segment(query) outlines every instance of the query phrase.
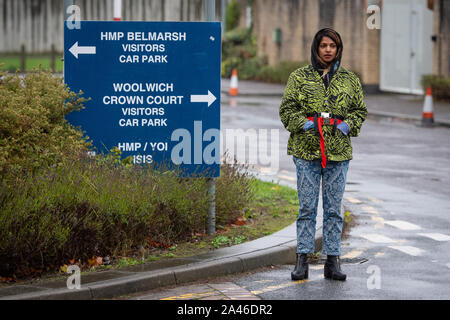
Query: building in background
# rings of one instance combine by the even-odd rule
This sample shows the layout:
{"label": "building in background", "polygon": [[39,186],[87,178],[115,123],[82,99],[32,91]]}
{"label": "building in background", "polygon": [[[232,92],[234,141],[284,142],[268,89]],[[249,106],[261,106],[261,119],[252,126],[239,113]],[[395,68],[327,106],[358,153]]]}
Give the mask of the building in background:
{"label": "building in background", "polygon": [[[332,27],[341,34],[344,44],[343,65],[359,75],[367,91],[387,91],[423,94],[420,82],[422,75],[427,74],[450,76],[450,0],[238,0],[240,11],[240,27],[252,26],[258,45],[258,55],[267,56],[269,64],[273,65],[281,61],[295,61],[304,62],[310,60],[310,48],[314,34],[322,27]],[[23,45],[27,53],[47,53],[53,49],[61,53],[63,49],[63,0],[0,0],[0,54],[20,52]],[[122,20],[153,21],[204,21],[205,0],[122,0]],[[72,0],[81,8],[81,20],[113,20],[113,0]],[[368,26],[368,20],[373,18],[376,12],[367,9],[373,6],[379,8],[380,26],[371,30]],[[216,0],[216,20],[220,21],[223,17],[224,7],[230,0]]]}
{"label": "building in background", "polygon": [[[342,35],[344,46],[343,65],[359,75],[367,92],[380,90],[406,93],[423,94],[420,81],[423,74],[432,74],[450,76],[449,34],[450,0],[253,0],[252,5],[252,19],[253,31],[257,38],[259,55],[264,55],[268,57],[269,64],[273,65],[281,61],[298,61],[302,62],[310,60],[310,48],[313,37],[318,30],[325,27],[332,27]],[[380,28],[369,29],[368,22],[376,12],[366,10],[371,6],[379,7]],[[245,26],[248,21],[247,9],[249,1],[240,1],[240,25]]]}
{"label": "building in background", "polygon": [[[19,52],[23,44],[29,53],[38,53],[49,52],[53,44],[58,52],[63,52],[63,0],[0,0],[0,45],[0,53],[10,53]],[[129,21],[199,21],[204,20],[205,12],[205,0],[122,0],[122,19]],[[73,0],[74,4],[81,8],[81,20],[113,20],[114,10],[113,0]],[[216,11],[217,21],[221,20],[222,2],[226,3],[229,0],[216,0]]]}

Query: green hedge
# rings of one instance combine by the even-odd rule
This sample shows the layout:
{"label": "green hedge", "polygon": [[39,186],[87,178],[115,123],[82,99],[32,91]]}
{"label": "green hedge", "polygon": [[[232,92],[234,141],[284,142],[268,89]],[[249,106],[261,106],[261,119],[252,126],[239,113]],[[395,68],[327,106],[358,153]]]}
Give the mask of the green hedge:
{"label": "green hedge", "polygon": [[0,174],[11,170],[20,171],[31,171],[46,165],[56,165],[66,156],[89,148],[89,143],[83,138],[82,133],[74,128],[66,122],[65,115],[73,111],[81,109],[85,99],[69,90],[63,83],[60,78],[52,77],[50,73],[44,72],[28,73],[23,79],[16,74],[0,74]]}
{"label": "green hedge", "polygon": [[240,14],[239,12],[238,1],[236,0],[232,0],[227,4],[226,11],[226,19],[225,17],[226,30],[229,31],[234,29],[238,26]]}
{"label": "green hedge", "polygon": [[255,80],[259,80],[274,83],[279,83],[286,84],[289,77],[292,72],[301,67],[309,63],[304,62],[282,61],[274,66],[264,66],[260,71],[255,77]]}
{"label": "green hedge", "polygon": [[426,92],[427,87],[431,86],[433,97],[437,100],[450,101],[450,77],[446,77],[434,75],[424,75],[421,80],[421,84],[423,88],[424,92]]}
{"label": "green hedge", "polygon": [[[93,256],[126,256],[141,247],[148,247],[149,243],[160,243],[169,245],[188,238],[193,234],[205,232],[208,204],[208,191],[205,178],[181,179],[172,171],[161,172],[148,167],[119,165],[114,161],[108,161],[80,156],[67,159],[59,166],[41,168],[33,173],[25,175],[4,176],[0,186],[0,277],[14,274],[18,277],[26,276],[33,269],[55,269],[72,259],[85,261]],[[236,165],[223,164],[221,176],[216,180],[216,222],[223,225],[231,223],[247,209],[250,198],[249,181]]]}
{"label": "green hedge", "polygon": [[289,76],[293,71],[308,63],[295,61],[283,61],[273,66],[269,66],[266,57],[261,57],[257,55],[257,42],[250,28],[238,28],[226,33],[223,40],[222,63],[222,77],[231,78],[233,68],[237,69],[239,79],[246,80],[255,80],[276,83],[286,83]]}
{"label": "green hedge", "polygon": [[246,28],[238,28],[224,34],[222,52],[222,77],[231,77],[232,71],[236,67],[240,79],[253,79],[258,72],[266,63],[265,59],[256,56],[257,52],[256,41],[250,29]]}
{"label": "green hedge", "polygon": [[[150,247],[155,243],[167,245],[189,238],[192,234],[205,232],[208,207],[208,191],[205,178],[181,179],[175,170],[170,171],[159,168],[132,165],[128,159],[122,160],[117,149],[107,155],[87,156],[89,145],[81,132],[69,125],[63,117],[70,112],[82,108],[85,100],[65,87],[60,78],[54,78],[48,73],[39,72],[25,75],[23,79],[16,75],[5,76],[0,82],[0,191],[0,276],[21,278],[32,274],[37,270],[56,270],[73,259],[85,262],[93,256],[123,256],[133,253],[142,246]],[[216,215],[218,224],[229,224],[247,210],[252,196],[246,171],[238,164],[224,162],[221,166],[221,176],[216,179]]]}

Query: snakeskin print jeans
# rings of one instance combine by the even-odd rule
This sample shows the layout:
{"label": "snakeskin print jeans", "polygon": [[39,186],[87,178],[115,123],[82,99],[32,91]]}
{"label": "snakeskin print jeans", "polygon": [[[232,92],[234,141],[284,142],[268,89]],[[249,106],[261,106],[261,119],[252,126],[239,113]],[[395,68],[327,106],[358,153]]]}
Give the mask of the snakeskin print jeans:
{"label": "snakeskin print jeans", "polygon": [[339,256],[341,252],[340,249],[340,242],[342,233],[343,221],[341,206],[343,195],[345,190],[346,178],[350,161],[328,161],[326,168],[322,168],[320,160],[307,161],[293,156],[293,160],[296,166],[297,178],[297,186],[299,201],[299,215],[297,221],[297,253],[314,253],[314,246],[316,219],[319,197],[320,182],[322,181],[323,219],[323,239],[322,254]]}

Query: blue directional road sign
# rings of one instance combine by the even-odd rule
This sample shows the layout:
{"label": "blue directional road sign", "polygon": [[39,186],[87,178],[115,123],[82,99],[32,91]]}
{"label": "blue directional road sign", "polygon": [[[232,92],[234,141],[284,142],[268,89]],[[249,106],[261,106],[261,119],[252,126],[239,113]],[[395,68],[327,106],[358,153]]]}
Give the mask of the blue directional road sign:
{"label": "blue directional road sign", "polygon": [[93,142],[97,152],[106,152],[117,146],[122,152],[123,157],[131,156],[135,164],[166,163],[178,166],[186,176],[201,174],[210,177],[217,177],[220,173],[220,85],[221,63],[221,25],[217,22],[124,22],[82,21],[79,29],[69,29],[65,23],[64,38],[64,72],[65,82],[72,91],[82,91],[84,96],[92,99],[85,103],[85,109],[66,116],[70,123],[81,128]]}

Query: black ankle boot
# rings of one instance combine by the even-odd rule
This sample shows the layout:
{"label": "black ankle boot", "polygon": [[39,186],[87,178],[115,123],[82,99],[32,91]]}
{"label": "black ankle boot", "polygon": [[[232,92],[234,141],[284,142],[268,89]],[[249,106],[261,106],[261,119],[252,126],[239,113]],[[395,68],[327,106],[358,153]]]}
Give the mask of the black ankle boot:
{"label": "black ankle boot", "polygon": [[325,278],[335,280],[345,281],[346,279],[346,275],[341,272],[340,265],[340,259],[336,256],[327,255],[327,259],[325,263],[324,270],[324,274]]}
{"label": "black ankle boot", "polygon": [[291,274],[291,279],[294,280],[303,280],[308,278],[308,268],[307,255],[305,254],[297,254],[297,256],[296,265],[294,270]]}

